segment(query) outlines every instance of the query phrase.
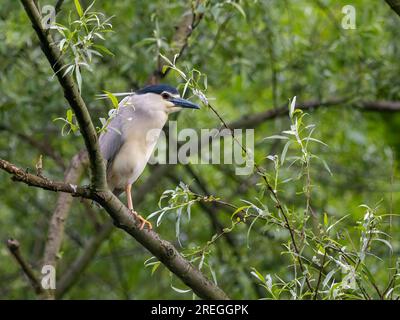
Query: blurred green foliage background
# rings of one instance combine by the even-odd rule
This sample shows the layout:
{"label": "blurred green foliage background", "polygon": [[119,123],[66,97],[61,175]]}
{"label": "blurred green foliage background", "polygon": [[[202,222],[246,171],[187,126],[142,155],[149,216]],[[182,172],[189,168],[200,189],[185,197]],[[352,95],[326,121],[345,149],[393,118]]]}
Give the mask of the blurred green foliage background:
{"label": "blurred green foliage background", "polygon": [[[312,152],[325,160],[332,171],[331,176],[320,161],[311,163],[312,205],[317,222],[322,223],[324,212],[332,222],[350,214],[341,224],[339,232],[359,242],[355,221],[363,218],[365,210],[358,205],[378,206],[379,214],[397,214],[400,203],[398,161],[400,149],[399,129],[400,113],[368,112],[356,107],[362,102],[383,100],[400,101],[399,55],[400,47],[398,39],[400,19],[384,1],[352,0],[350,4],[356,8],[356,30],[346,30],[341,27],[342,9],[349,1],[309,0],[247,0],[238,2],[239,8],[227,1],[208,1],[204,3],[204,17],[190,37],[188,46],[177,64],[180,68],[197,69],[208,76],[207,95],[226,121],[232,122],[253,114],[285,105],[296,95],[299,107],[306,101],[325,101],[344,98],[347,102],[307,111],[306,123],[317,125],[314,137],[325,142],[329,147],[313,144]],[[19,1],[3,0],[0,6],[0,157],[32,171],[40,154],[44,157],[44,175],[60,181],[70,160],[83,146],[83,139],[77,134],[61,135],[62,122],[52,120],[64,116],[68,107],[60,87],[40,48],[37,38]],[[157,67],[158,51],[166,52],[183,13],[191,8],[191,1],[105,1],[97,0],[93,9],[112,17],[113,30],[102,44],[113,52],[114,56],[95,57],[90,70],[83,71],[82,94],[97,126],[112,106],[108,100],[96,100],[95,95],[103,91],[120,92],[134,90],[144,85]],[[180,293],[170,287],[187,288],[161,265],[154,273],[143,262],[152,256],[129,236],[119,230],[109,232],[76,283],[63,297],[69,299],[149,299],[192,298],[192,293]],[[12,182],[5,172],[0,173],[0,299],[34,299],[35,295],[3,243],[9,236],[18,239],[24,256],[34,268],[40,266],[49,222],[58,194]],[[293,279],[290,256],[281,255],[288,240],[288,231],[257,222],[258,231],[252,230],[247,242],[248,224],[239,224],[230,234],[234,241],[234,249],[223,239],[217,241],[206,258],[219,284],[231,297],[252,299],[268,297],[268,293],[256,283],[250,273],[254,266],[261,274]],[[157,202],[165,189],[174,189],[181,180],[203,194],[195,176],[206,186],[209,193],[237,206],[243,206],[242,200],[256,201],[256,196],[273,210],[273,201],[263,192],[258,175],[236,176],[232,165],[191,165],[192,174],[184,165],[170,167],[152,186],[136,209],[145,216],[157,210]],[[101,210],[75,199],[66,226],[66,234],[59,257],[58,279],[98,234],[91,215],[99,223],[105,223],[110,218]],[[207,243],[216,232],[203,206],[197,204],[192,207],[191,221],[184,215],[181,222],[181,248],[175,236],[175,213],[168,213],[156,231],[164,238],[173,241],[182,253]],[[374,244],[373,251],[381,260],[371,257],[370,271],[383,291],[400,250],[399,217],[386,217],[382,227],[391,234],[392,253],[385,244]],[[281,153],[284,143],[262,139],[289,128],[289,119],[284,115],[255,127],[257,161],[268,172],[273,172],[273,163],[265,158],[269,155]],[[220,122],[204,107],[200,112],[186,112],[179,115],[178,128],[219,128]],[[281,197],[287,206],[302,212],[304,205],[301,180],[281,185]],[[68,16],[77,17],[73,1],[65,0],[56,22],[68,25]],[[229,227],[232,210],[210,205],[212,211],[223,226]],[[163,82],[178,85],[182,80],[172,71]],[[155,168],[149,166],[133,190],[141,185]],[[284,169],[283,175],[293,176],[294,167]],[[81,184],[89,184],[87,168]],[[40,7],[57,1],[41,0]],[[80,1],[85,8],[90,1]]]}

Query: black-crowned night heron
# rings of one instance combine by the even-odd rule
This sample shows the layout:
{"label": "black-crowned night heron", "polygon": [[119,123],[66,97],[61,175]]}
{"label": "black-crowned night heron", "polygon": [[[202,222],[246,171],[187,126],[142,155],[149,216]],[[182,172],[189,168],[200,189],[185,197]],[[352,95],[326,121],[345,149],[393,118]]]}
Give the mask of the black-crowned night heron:
{"label": "black-crowned night heron", "polygon": [[119,104],[118,111],[109,124],[106,131],[99,138],[100,147],[103,157],[107,162],[107,182],[109,187],[117,196],[125,191],[127,199],[127,204],[132,213],[141,221],[140,228],[142,230],[145,224],[152,228],[151,223],[136,213],[133,207],[131,192],[131,186],[139,177],[143,171],[153,151],[159,137],[159,135],[168,118],[169,114],[180,110],[184,108],[199,109],[199,106],[187,100],[181,98],[177,89],[168,85],[150,85],[124,98]]}

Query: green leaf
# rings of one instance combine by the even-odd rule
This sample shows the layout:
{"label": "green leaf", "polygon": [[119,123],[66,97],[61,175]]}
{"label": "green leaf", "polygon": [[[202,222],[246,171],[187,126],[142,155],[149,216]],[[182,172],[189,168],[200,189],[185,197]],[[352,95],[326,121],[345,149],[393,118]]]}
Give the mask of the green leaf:
{"label": "green leaf", "polygon": [[183,290],[185,289],[181,289],[174,287],[171,283],[171,288],[175,291],[179,293],[186,293],[191,291],[191,289]]}
{"label": "green leaf", "polygon": [[328,233],[334,226],[338,224],[343,220],[347,218],[347,217],[351,215],[349,214],[345,215],[345,216],[341,218],[333,224],[330,226],[329,227],[327,230]]}
{"label": "green leaf", "polygon": [[264,140],[271,139],[287,140],[289,139],[288,137],[280,135],[274,135],[264,138]]}
{"label": "green leaf", "polygon": [[324,247],[320,245],[318,245],[318,254],[322,255],[326,254],[324,253],[326,252]]}
{"label": "green leaf", "polygon": [[168,64],[172,66],[173,64],[167,57],[160,53],[159,55],[160,55],[162,59],[164,59]]}
{"label": "green leaf", "polygon": [[165,212],[164,211],[163,209],[159,210],[158,210],[154,212],[149,215],[148,215],[146,219],[148,220],[161,213],[161,212]]}
{"label": "green leaf", "polygon": [[328,218],[327,213],[324,213],[324,226],[327,227],[328,225]]}
{"label": "green leaf", "polygon": [[250,248],[249,242],[250,234],[250,233],[254,224],[255,224],[257,220],[260,216],[257,216],[251,223],[248,229],[246,237],[247,248],[251,249]]}
{"label": "green leaf", "polygon": [[383,243],[390,249],[391,253],[393,250],[392,246],[389,241],[388,241],[384,239],[378,238],[374,238],[376,239],[372,239],[372,241],[378,241]]}
{"label": "green leaf", "polygon": [[79,67],[75,69],[76,79],[80,93],[82,90],[82,77],[80,72]]}
{"label": "green leaf", "polygon": [[86,11],[85,9],[85,14],[90,11],[90,10],[95,3],[95,0],[87,7]]}
{"label": "green leaf", "polygon": [[78,131],[78,128],[79,130],[78,126],[72,123],[70,123],[70,127],[74,134],[75,133]]}
{"label": "green leaf", "polygon": [[161,224],[162,220],[163,217],[166,212],[165,210],[161,210],[160,209],[161,213],[157,219],[156,224],[158,226]]}
{"label": "green leaf", "polygon": [[177,210],[176,228],[176,237],[181,247],[182,245],[180,239],[180,224],[182,212],[182,207],[179,207]]}
{"label": "green leaf", "polygon": [[304,138],[303,140],[316,142],[321,144],[327,147],[329,146],[325,143],[317,139],[310,137],[306,137],[308,138]]}
{"label": "green leaf", "polygon": [[113,56],[114,56],[114,52],[113,54],[109,49],[102,45],[94,44],[93,47],[108,55]]}
{"label": "green leaf", "polygon": [[166,72],[170,67],[171,66],[165,65],[162,67],[162,74],[165,74]]}
{"label": "green leaf", "polygon": [[296,102],[296,97],[295,95],[290,104],[289,113],[290,118],[292,118],[294,114]]}
{"label": "green leaf", "polygon": [[265,279],[254,267],[250,268],[254,271],[251,271],[251,274],[263,283],[265,283]]}
{"label": "green leaf", "polygon": [[100,121],[103,127],[107,124],[107,120],[104,118],[99,118]]}
{"label": "green leaf", "polygon": [[322,162],[324,167],[332,177],[333,174],[331,170],[330,169],[330,168],[325,160],[321,159]]}
{"label": "green leaf", "polygon": [[285,145],[282,152],[281,157],[281,165],[283,165],[286,157],[287,152],[289,147],[292,142],[293,141],[288,141]]}
{"label": "green leaf", "polygon": [[338,270],[334,269],[330,271],[326,276],[322,284],[322,286],[323,288],[327,286],[328,283],[332,277],[336,272]]}
{"label": "green leaf", "polygon": [[75,6],[79,16],[82,17],[83,15],[83,11],[80,3],[79,0],[74,0]]}
{"label": "green leaf", "polygon": [[104,90],[103,91],[111,101],[113,105],[114,108],[117,108],[118,106],[118,100],[114,94],[108,91]]}
{"label": "green leaf", "polygon": [[162,262],[159,261],[155,262],[153,266],[151,271],[151,275],[153,275],[156,270],[157,270],[161,263]]}
{"label": "green leaf", "polygon": [[226,2],[226,3],[231,5],[235,7],[246,20],[246,14],[242,7],[237,3],[235,2]]}
{"label": "green leaf", "polygon": [[231,214],[231,219],[233,219],[236,214],[240,212],[245,210],[246,209],[250,207],[249,205],[245,206],[242,206],[236,209],[232,215]]}
{"label": "green leaf", "polygon": [[72,65],[69,65],[66,69],[63,74],[63,78],[64,77],[70,72],[74,70],[75,66],[76,65],[70,64]]}

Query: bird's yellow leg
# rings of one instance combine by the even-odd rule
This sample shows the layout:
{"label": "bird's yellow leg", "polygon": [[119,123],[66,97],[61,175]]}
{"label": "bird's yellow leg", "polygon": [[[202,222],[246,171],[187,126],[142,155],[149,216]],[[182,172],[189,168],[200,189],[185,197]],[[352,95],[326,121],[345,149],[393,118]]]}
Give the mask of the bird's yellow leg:
{"label": "bird's yellow leg", "polygon": [[145,219],[140,215],[133,209],[133,203],[132,199],[131,190],[132,185],[130,184],[128,184],[125,189],[127,200],[128,209],[134,214],[137,219],[139,219],[140,223],[140,230],[142,230],[144,228],[145,224],[148,224],[148,229],[152,229],[152,225],[149,221]]}

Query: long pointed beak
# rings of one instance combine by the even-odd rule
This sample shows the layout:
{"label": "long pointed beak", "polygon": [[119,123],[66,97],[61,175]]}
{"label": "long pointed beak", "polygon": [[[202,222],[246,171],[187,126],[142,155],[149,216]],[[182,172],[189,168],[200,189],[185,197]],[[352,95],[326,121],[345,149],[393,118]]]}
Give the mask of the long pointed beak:
{"label": "long pointed beak", "polygon": [[182,98],[176,97],[168,99],[170,102],[174,103],[175,106],[179,106],[183,108],[200,109],[200,108],[198,105],[191,102]]}

